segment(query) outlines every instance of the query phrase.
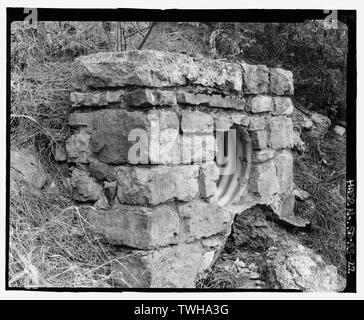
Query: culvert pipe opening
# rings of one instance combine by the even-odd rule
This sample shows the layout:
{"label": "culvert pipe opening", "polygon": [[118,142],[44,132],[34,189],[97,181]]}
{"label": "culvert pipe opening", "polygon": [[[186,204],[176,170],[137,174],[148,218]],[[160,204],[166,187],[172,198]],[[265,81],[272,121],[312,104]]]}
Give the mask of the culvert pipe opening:
{"label": "culvert pipe opening", "polygon": [[216,158],[215,160],[219,169],[219,177],[215,199],[219,206],[225,206],[232,203],[242,196],[246,188],[248,182],[250,170],[252,149],[250,136],[246,130],[242,127],[234,124],[228,131],[216,131],[217,151]]}

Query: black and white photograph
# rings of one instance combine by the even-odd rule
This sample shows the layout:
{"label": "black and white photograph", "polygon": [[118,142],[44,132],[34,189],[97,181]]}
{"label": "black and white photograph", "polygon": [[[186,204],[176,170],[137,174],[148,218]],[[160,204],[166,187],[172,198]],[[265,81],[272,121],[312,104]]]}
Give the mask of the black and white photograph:
{"label": "black and white photograph", "polygon": [[356,287],[356,10],[261,10],[203,10],[111,9],[22,8],[8,6],[7,10],[7,134],[6,291],[68,291],[143,292],[151,295],[156,291],[180,292],[289,293],[355,293]]}

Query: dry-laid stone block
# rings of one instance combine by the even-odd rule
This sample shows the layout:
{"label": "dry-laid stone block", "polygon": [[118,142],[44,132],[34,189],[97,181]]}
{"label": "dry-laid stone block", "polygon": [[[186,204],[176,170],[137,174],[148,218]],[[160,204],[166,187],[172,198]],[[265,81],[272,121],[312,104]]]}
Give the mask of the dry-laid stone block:
{"label": "dry-laid stone block", "polygon": [[274,114],[289,115],[293,113],[294,109],[294,107],[291,98],[287,97],[273,97],[274,103]]}
{"label": "dry-laid stone block", "polygon": [[88,220],[95,228],[96,232],[102,234],[108,239],[115,243],[141,249],[149,249],[178,243],[177,235],[179,234],[179,217],[177,212],[173,206],[167,205],[162,205],[152,208],[140,206],[134,206],[118,204],[116,207],[108,210],[89,210],[87,216]]}
{"label": "dry-laid stone block", "polygon": [[108,109],[99,111],[93,113],[93,129],[90,140],[90,150],[94,153],[98,160],[107,163],[118,165],[118,164],[131,163],[135,164],[140,163],[146,164],[150,161],[149,147],[149,143],[152,127],[157,133],[157,139],[159,131],[170,129],[179,130],[179,121],[177,116],[173,111],[151,110],[146,113],[138,111],[132,111]]}
{"label": "dry-laid stone block", "polygon": [[255,149],[264,149],[267,147],[268,143],[268,136],[266,131],[253,131],[251,135],[252,148]]}
{"label": "dry-laid stone block", "polygon": [[150,89],[140,89],[129,92],[125,95],[125,101],[127,105],[132,106],[145,106],[143,107],[152,106],[173,106],[177,104],[176,96],[175,92],[171,91],[156,90]]}
{"label": "dry-laid stone block", "polygon": [[199,68],[194,62],[192,58],[186,55],[176,53],[151,50],[131,50],[123,52],[102,52],[86,56],[79,57],[74,61],[78,64],[77,73],[77,79],[79,87],[83,89],[86,87],[98,88],[109,87],[124,87],[130,85],[156,87],[179,86],[196,81],[199,74]]}
{"label": "dry-laid stone block", "polygon": [[68,156],[69,161],[72,162],[83,163],[89,163],[92,157],[89,145],[90,143],[90,135],[85,133],[75,133],[66,141],[65,145]]}
{"label": "dry-laid stone block", "polygon": [[162,248],[158,250],[150,252],[140,252],[133,254],[125,254],[117,258],[120,263],[115,263],[114,269],[119,271],[121,276],[123,277],[130,287],[145,288],[151,287],[154,288],[193,288],[198,274],[206,268],[206,263],[204,258],[207,251],[198,240],[198,242],[183,244]]}
{"label": "dry-laid stone block", "polygon": [[210,134],[205,135],[197,134],[185,134],[180,137],[180,159],[181,163],[186,164],[214,161],[217,149],[216,145],[216,141],[214,135]]}
{"label": "dry-laid stone block", "polygon": [[264,94],[268,93],[269,87],[269,70],[266,66],[262,65],[250,65],[242,62],[243,76],[244,81],[243,88],[243,92],[247,94]]}
{"label": "dry-laid stone block", "polygon": [[264,96],[260,95],[262,96],[257,96],[253,98],[249,101],[248,106],[249,111],[253,113],[272,112],[274,107],[274,103],[272,97],[266,96]]}
{"label": "dry-laid stone block", "polygon": [[105,195],[109,203],[112,203],[114,200],[116,196],[117,190],[117,181],[113,181],[111,182],[105,181],[104,183],[104,187]]}
{"label": "dry-laid stone block", "polygon": [[29,183],[36,188],[40,189],[46,185],[47,181],[47,175],[42,166],[41,163],[36,155],[28,150],[24,149],[20,150],[11,150],[10,157],[11,177],[10,181],[11,183],[15,180],[15,176],[20,175],[20,177]]}
{"label": "dry-laid stone block", "polygon": [[98,200],[102,193],[103,189],[102,185],[99,183],[86,172],[77,168],[75,168],[72,173],[71,180],[71,184],[74,189],[74,194],[73,196],[76,200],[85,202],[90,201],[94,202]]}
{"label": "dry-laid stone block", "polygon": [[106,106],[109,104],[114,103],[123,102],[124,98],[125,90],[114,90],[116,91],[111,91],[89,92],[71,92],[70,97],[71,103],[72,101],[72,106],[76,107],[85,106]]}
{"label": "dry-laid stone block", "polygon": [[272,159],[275,157],[276,153],[274,150],[270,149],[265,149],[261,150],[257,150],[252,153],[252,162],[264,162]]}
{"label": "dry-laid stone block", "polygon": [[252,116],[250,117],[249,118],[249,123],[247,129],[250,131],[254,131],[265,130],[268,123],[268,120],[269,118],[265,116]]}
{"label": "dry-laid stone block", "polygon": [[183,242],[193,242],[199,239],[206,238],[220,234],[225,234],[229,231],[231,219],[231,215],[215,205],[199,200],[195,200],[178,206],[167,204],[163,204],[153,207],[138,206],[118,204],[111,208],[98,211],[91,209],[87,212],[88,221],[92,224],[96,232],[101,234],[116,244],[128,246],[134,248],[146,250],[167,246]]}
{"label": "dry-laid stone block", "polygon": [[177,93],[177,103],[184,105],[199,105],[203,106],[220,108],[229,109],[244,110],[245,106],[245,100],[242,98],[235,98],[223,97],[218,95],[197,94],[179,90]]}
{"label": "dry-laid stone block", "polygon": [[109,165],[105,163],[94,160],[89,165],[89,171],[91,175],[91,176],[95,177],[98,181],[101,181],[106,180],[111,182],[117,180],[116,171],[116,167]]}
{"label": "dry-laid stone block", "polygon": [[221,89],[233,90],[238,92],[242,90],[242,71],[240,65],[233,63],[229,63],[222,61],[206,59],[201,60],[196,60],[196,64],[199,68],[199,73],[198,77],[193,83],[198,84],[208,87],[217,87]]}
{"label": "dry-laid stone block", "polygon": [[293,95],[294,91],[293,82],[293,75],[291,71],[286,70],[279,68],[270,68],[270,87],[271,93],[278,95]]}
{"label": "dry-laid stone block", "polygon": [[149,168],[145,167],[119,167],[117,175],[118,179],[118,199],[120,203],[128,204],[149,205],[154,205],[175,199],[186,201],[190,200],[198,196],[199,191],[198,178],[199,170],[198,166],[178,166],[174,167],[162,166],[154,166]]}
{"label": "dry-laid stone block", "polygon": [[241,125],[244,126],[248,126],[249,124],[250,117],[244,114],[234,113],[230,114],[226,114],[222,112],[220,113],[215,114],[215,130],[218,130],[227,131],[235,124]]}
{"label": "dry-laid stone block", "polygon": [[292,148],[294,144],[293,137],[294,137],[293,124],[291,119],[287,117],[283,116],[279,116],[277,117],[272,117],[269,124],[270,134],[269,144],[273,149],[288,148]]}
{"label": "dry-laid stone block", "polygon": [[208,162],[210,163],[203,164],[201,165],[200,170],[199,182],[200,184],[200,196],[206,198],[213,196],[216,192],[217,190],[217,186],[216,184],[219,178],[219,170],[215,162]]}
{"label": "dry-laid stone block", "polygon": [[211,133],[213,132],[213,128],[214,122],[212,115],[204,112],[196,111],[182,110],[182,115],[181,128],[184,133]]}
{"label": "dry-laid stone block", "polygon": [[276,156],[274,160],[276,168],[276,172],[277,174],[279,187],[278,192],[283,195],[290,193],[292,189],[293,185],[293,157],[291,152],[289,151],[283,151]]}
{"label": "dry-laid stone block", "polygon": [[54,157],[57,162],[62,162],[67,161],[67,154],[64,150],[63,148],[62,148],[58,145],[57,144],[54,152]]}
{"label": "dry-laid stone block", "polygon": [[68,120],[68,124],[72,127],[80,127],[85,130],[83,131],[90,132],[91,132],[93,128],[93,125],[94,113],[73,113],[69,115]]}
{"label": "dry-laid stone block", "polygon": [[204,238],[221,233],[226,233],[230,226],[231,218],[230,214],[221,208],[211,203],[200,200],[195,200],[178,206],[178,212],[183,221],[188,242],[197,239]]}
{"label": "dry-laid stone block", "polygon": [[275,193],[279,190],[279,183],[276,174],[275,162],[271,160],[263,163],[257,163],[252,165],[249,179],[249,191],[258,194],[262,197],[268,197]]}

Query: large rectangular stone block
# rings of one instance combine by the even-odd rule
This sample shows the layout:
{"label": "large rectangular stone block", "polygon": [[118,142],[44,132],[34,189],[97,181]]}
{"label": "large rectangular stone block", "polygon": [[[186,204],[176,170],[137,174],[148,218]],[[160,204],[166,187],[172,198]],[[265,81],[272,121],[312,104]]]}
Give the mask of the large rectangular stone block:
{"label": "large rectangular stone block", "polygon": [[276,154],[275,150],[269,149],[265,149],[261,150],[254,150],[252,154],[252,162],[264,162],[270,160],[274,158]]}
{"label": "large rectangular stone block", "polygon": [[291,98],[287,97],[273,97],[274,103],[274,114],[289,115],[294,111],[294,107]]}
{"label": "large rectangular stone block", "polygon": [[90,135],[89,142],[89,150],[98,160],[103,162],[117,165],[127,163],[137,164],[140,163],[145,164],[149,163],[153,155],[150,154],[150,146],[153,140],[158,142],[164,130],[173,129],[179,131],[179,119],[175,112],[162,110],[150,110],[146,112],[109,109],[95,111],[91,113],[76,113],[70,116],[72,125],[79,126],[85,126]]}
{"label": "large rectangular stone block", "polygon": [[268,123],[270,117],[264,116],[250,116],[249,119],[249,123],[248,128],[247,126],[248,131],[258,131],[265,130]]}
{"label": "large rectangular stone block", "polygon": [[244,110],[245,106],[245,100],[242,98],[234,98],[224,97],[217,95],[197,94],[179,90],[177,93],[177,103],[184,105],[200,105],[210,107],[222,108],[227,109],[231,109]]}
{"label": "large rectangular stone block", "polygon": [[118,256],[116,261],[113,265],[114,274],[123,280],[122,285],[127,287],[146,288],[194,288],[196,279],[199,273],[209,267],[213,261],[217,249],[210,249],[204,248],[200,241],[192,243],[184,243],[173,246],[162,248],[158,250],[149,252],[144,251],[132,252],[127,252]]}
{"label": "large rectangular stone block", "polygon": [[173,206],[167,205],[162,205],[152,208],[140,206],[134,206],[118,204],[115,208],[107,210],[89,210],[87,216],[88,220],[94,227],[95,232],[102,234],[110,241],[116,244],[128,246],[140,249],[150,249],[178,243],[179,239],[180,225],[178,213]]}
{"label": "large rectangular stone block", "polygon": [[244,82],[243,85],[243,92],[249,94],[264,94],[268,93],[269,87],[269,70],[266,66],[262,65],[253,65],[242,63],[243,75]]}
{"label": "large rectangular stone block", "polygon": [[93,156],[90,150],[89,144],[90,142],[90,135],[86,133],[75,133],[68,138],[65,144],[66,150],[68,156],[68,160],[71,162],[84,163],[89,163],[93,158]]}
{"label": "large rectangular stone block", "polygon": [[218,206],[201,200],[195,200],[178,206],[179,215],[182,219],[187,239],[187,241],[192,241],[196,239],[204,238],[221,233],[225,234],[231,225],[231,216],[229,213]]}
{"label": "large rectangular stone block", "polygon": [[279,153],[274,159],[279,186],[279,193],[282,194],[289,194],[292,188],[293,184],[293,157],[291,152],[287,150]]}
{"label": "large rectangular stone block", "polygon": [[201,239],[205,239],[211,236],[222,235],[228,234],[232,221],[232,215],[228,212],[219,207],[201,200],[196,200],[177,205],[173,204],[163,204],[152,207],[117,204],[113,207],[106,210],[89,208],[86,216],[89,222],[93,227],[95,232],[101,234],[114,244],[122,245],[144,250],[154,249],[180,243],[189,243]]}
{"label": "large rectangular stone block", "polygon": [[120,166],[117,171],[118,185],[118,200],[122,203],[127,204],[150,205],[154,205],[175,199],[182,201],[188,201],[198,196],[199,192],[198,176],[199,172],[199,167],[195,165],[190,166],[177,166],[173,167],[163,166],[143,167],[129,166]]}
{"label": "large rectangular stone block", "polygon": [[181,128],[184,133],[211,133],[213,132],[213,128],[214,122],[212,115],[207,113],[198,111],[182,110],[182,113]]}
{"label": "large rectangular stone block", "polygon": [[276,117],[272,117],[270,120],[269,127],[270,131],[269,144],[272,148],[276,149],[285,148],[292,148],[294,143],[293,139],[294,137],[293,124],[291,118],[283,116]]}
{"label": "large rectangular stone block", "polygon": [[268,96],[259,95],[249,100],[248,105],[248,110],[253,113],[273,112],[274,105],[272,97]]}
{"label": "large rectangular stone block", "polygon": [[258,150],[263,149],[267,147],[268,140],[268,136],[266,131],[253,131],[251,135],[252,148]]}
{"label": "large rectangular stone block", "polygon": [[200,170],[199,180],[200,186],[200,197],[207,198],[212,196],[216,194],[217,188],[217,182],[219,178],[219,170],[215,162],[210,162],[202,164],[201,163]]}
{"label": "large rectangular stone block", "polygon": [[257,163],[252,165],[249,180],[249,191],[258,194],[262,197],[268,197],[275,193],[278,193],[280,189],[276,173],[275,165],[274,161],[270,160],[263,163]]}
{"label": "large rectangular stone block", "polygon": [[199,68],[191,57],[181,54],[176,53],[151,50],[131,50],[123,52],[102,52],[86,56],[78,57],[75,61],[78,66],[76,74],[78,86],[83,89],[86,87],[98,88],[107,87],[124,87],[129,85],[159,87],[186,85],[198,79],[199,72]]}
{"label": "large rectangular stone block", "polygon": [[84,92],[86,93],[80,92],[71,92],[70,97],[71,103],[72,101],[72,106],[76,107],[85,106],[106,106],[112,103],[122,103],[123,105],[125,90],[116,90],[114,91],[106,91]]}
{"label": "large rectangular stone block", "polygon": [[196,64],[199,69],[199,73],[198,78],[193,82],[208,87],[216,87],[220,89],[233,90],[238,92],[242,90],[242,70],[240,65],[233,63],[229,63],[222,61],[213,60],[208,59],[196,60]]}
{"label": "large rectangular stone block", "polygon": [[138,89],[127,93],[125,96],[125,101],[127,105],[132,106],[139,106],[143,107],[152,106],[173,106],[177,104],[176,95],[174,91],[167,91],[151,89]]}
{"label": "large rectangular stone block", "polygon": [[180,136],[180,159],[181,163],[186,164],[206,162],[213,161],[215,157],[217,148],[216,147],[216,141],[214,135],[210,134],[211,135],[189,134],[185,134]]}
{"label": "large rectangular stone block", "polygon": [[291,71],[282,69],[280,68],[270,68],[270,89],[271,93],[278,95],[293,95],[294,91],[293,82],[293,75]]}

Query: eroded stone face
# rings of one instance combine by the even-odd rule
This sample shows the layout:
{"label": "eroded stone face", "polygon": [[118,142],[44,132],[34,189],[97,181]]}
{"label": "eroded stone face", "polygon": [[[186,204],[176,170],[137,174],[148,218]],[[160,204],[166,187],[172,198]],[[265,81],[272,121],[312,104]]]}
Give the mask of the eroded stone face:
{"label": "eroded stone face", "polygon": [[141,86],[160,87],[184,85],[188,82],[197,80],[199,73],[199,69],[191,57],[182,54],[174,53],[170,53],[166,54],[159,51],[149,50],[133,51],[134,50],[117,53],[109,53],[103,52],[77,58],[76,61],[80,66],[78,81],[79,87],[91,87],[95,88],[112,87],[124,87],[130,85]]}
{"label": "eroded stone face", "polygon": [[137,167],[119,167],[117,171],[118,185],[118,199],[120,203],[143,205],[154,205],[175,199],[182,201],[186,201],[191,200],[197,196],[199,192],[199,187],[198,180],[199,170],[198,166],[178,166],[174,167],[164,166],[158,166],[149,168]]}
{"label": "eroded stone face", "polygon": [[269,70],[266,66],[262,65],[248,65],[250,64],[242,64],[243,72],[244,84],[245,88],[244,92],[250,94],[264,94],[268,92],[269,86]]}
{"label": "eroded stone face", "polygon": [[286,70],[279,68],[271,68],[270,71],[270,81],[271,79],[270,88],[272,93],[278,95],[292,95],[294,91],[293,82],[293,75],[291,71]]}
{"label": "eroded stone face", "polygon": [[[208,268],[215,259],[226,240],[237,208],[247,209],[258,203],[268,205],[278,217],[283,214],[289,218],[293,206],[284,205],[291,196],[293,180],[291,148],[299,142],[294,134],[291,118],[286,117],[294,110],[289,95],[293,94],[293,76],[289,71],[259,65],[237,64],[220,61],[195,59],[186,55],[148,50],[104,53],[77,58],[78,91],[71,94],[71,103],[78,110],[69,116],[69,123],[74,131],[66,143],[67,160],[74,167],[71,178],[75,199],[91,204],[86,216],[96,232],[102,234],[107,241],[131,248],[128,255],[123,257],[123,264],[139,277],[126,276],[134,287],[192,287],[198,273]],[[216,132],[229,130],[234,124],[248,135],[253,149],[252,153],[249,179],[243,196],[225,208],[219,207],[213,198],[217,193],[220,170],[216,162],[217,145],[215,138]]]}

